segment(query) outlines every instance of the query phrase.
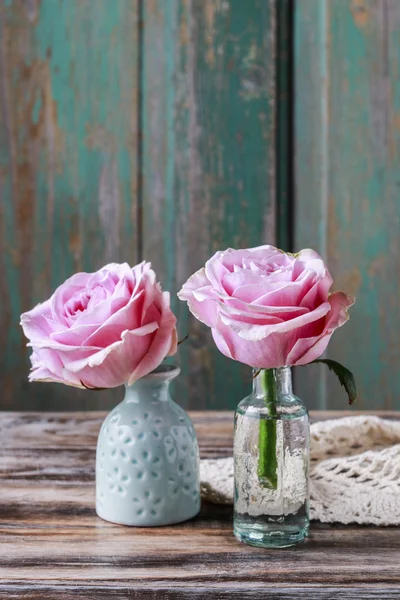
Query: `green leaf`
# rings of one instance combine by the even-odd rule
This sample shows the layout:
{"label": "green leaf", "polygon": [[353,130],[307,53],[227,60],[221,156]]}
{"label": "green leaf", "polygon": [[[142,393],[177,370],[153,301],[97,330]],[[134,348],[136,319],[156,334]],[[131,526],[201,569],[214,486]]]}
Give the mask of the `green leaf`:
{"label": "green leaf", "polygon": [[353,373],[338,362],[330,359],[318,359],[313,361],[309,364],[318,363],[322,363],[326,365],[338,378],[340,383],[345,389],[347,393],[350,406],[357,400],[358,394],[356,385]]}

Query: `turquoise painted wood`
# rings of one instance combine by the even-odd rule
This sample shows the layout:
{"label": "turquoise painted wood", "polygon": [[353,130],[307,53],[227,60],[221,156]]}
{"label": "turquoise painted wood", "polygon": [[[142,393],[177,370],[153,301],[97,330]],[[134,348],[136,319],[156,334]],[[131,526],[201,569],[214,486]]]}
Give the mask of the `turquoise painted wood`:
{"label": "turquoise painted wood", "polygon": [[53,289],[76,270],[92,270],[111,260],[136,262],[137,256],[137,123],[138,8],[136,0],[12,0],[0,0],[0,332],[0,407],[11,409],[72,409],[107,406],[113,395],[83,392],[58,385],[27,383],[28,353],[19,324],[19,314],[50,295]]}
{"label": "turquoise painted wood", "polygon": [[249,386],[250,370],[223,358],[214,348],[210,332],[189,317],[186,307],[174,297],[184,280],[220,247],[246,246],[275,241],[276,195],[275,154],[276,0],[113,0],[0,0],[0,242],[1,246],[0,285],[0,354],[1,408],[48,409],[106,408],[116,404],[115,393],[82,391],[57,385],[27,383],[28,353],[18,322],[20,313],[47,297],[63,280],[77,270],[93,270],[110,260],[136,262],[143,257],[152,261],[166,289],[170,289],[180,325],[180,336],[190,333],[190,339],[178,352],[182,373],[175,395],[183,405],[200,408],[233,408]]}
{"label": "turquoise painted wood", "polygon": [[[180,337],[191,336],[180,348],[178,361],[183,371],[173,395],[187,408],[233,408],[249,385],[249,370],[222,357],[214,347],[209,331],[189,316],[187,308],[174,297],[184,280],[219,248],[277,242],[286,249],[314,246],[327,260],[338,286],[359,297],[348,325],[334,335],[328,355],[342,361],[356,373],[361,393],[360,408],[398,408],[399,384],[396,375],[400,352],[399,236],[400,76],[398,71],[400,8],[396,0],[156,0],[0,0],[0,407],[28,409],[107,408],[115,403],[115,392],[87,392],[46,384],[27,384],[28,352],[18,323],[20,313],[42,299],[75,270],[92,270],[111,260],[135,262],[144,257],[152,261],[165,288],[171,291],[179,322]],[[297,370],[298,393],[310,407],[343,408],[346,399],[332,376],[320,366]]]}
{"label": "turquoise painted wood", "polygon": [[[152,261],[166,288],[176,293],[191,273],[200,268],[215,251],[229,247],[242,247],[275,242],[276,203],[275,198],[276,175],[275,152],[276,7],[274,2],[265,0],[222,0],[152,0],[144,3],[143,104],[143,255]],[[189,339],[180,347],[179,358],[182,374],[177,383],[176,399],[185,406],[200,408],[233,408],[250,388],[251,374],[249,368],[223,357],[215,347],[209,330],[189,315],[186,304],[173,299],[173,305],[177,313],[181,338],[189,332]]]}
{"label": "turquoise painted wood", "polygon": [[[302,0],[296,3],[295,18],[295,154],[296,158],[295,181],[296,214],[295,225],[295,247],[312,246],[319,250],[327,260],[338,287],[357,296],[357,304],[352,310],[350,322],[333,337],[327,355],[343,362],[355,373],[360,389],[359,408],[380,409],[400,406],[400,382],[398,371],[400,356],[400,295],[399,284],[400,262],[400,206],[399,201],[400,179],[399,172],[400,150],[400,85],[399,58],[400,6],[398,0]],[[331,375],[323,372],[320,366],[307,368],[298,378],[298,393],[312,407],[344,408],[345,398]]]}

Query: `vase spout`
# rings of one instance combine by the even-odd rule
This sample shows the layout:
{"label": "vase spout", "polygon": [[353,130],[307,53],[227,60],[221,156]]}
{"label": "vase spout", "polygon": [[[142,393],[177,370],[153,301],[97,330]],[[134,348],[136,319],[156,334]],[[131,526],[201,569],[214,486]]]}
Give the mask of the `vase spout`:
{"label": "vase spout", "polygon": [[124,401],[129,403],[133,402],[137,403],[142,401],[151,402],[168,401],[170,398],[169,389],[169,385],[172,380],[180,374],[180,368],[170,365],[161,365],[145,376],[139,379],[131,385],[125,384],[126,392]]}

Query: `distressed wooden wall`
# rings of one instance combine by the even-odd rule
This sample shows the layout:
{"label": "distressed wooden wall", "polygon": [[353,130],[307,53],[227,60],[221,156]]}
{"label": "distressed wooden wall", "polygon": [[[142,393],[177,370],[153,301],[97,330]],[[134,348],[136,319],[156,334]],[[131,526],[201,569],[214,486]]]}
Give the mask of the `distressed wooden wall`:
{"label": "distressed wooden wall", "polygon": [[[262,240],[275,240],[275,104],[274,99],[275,53],[274,3],[264,0],[253,0],[247,3],[215,1],[153,0],[144,4],[143,101],[143,255],[151,260],[167,289],[178,290],[189,275],[200,268],[208,257],[221,248],[257,245]],[[186,304],[173,299],[182,338],[189,331],[190,338],[180,350],[180,362],[185,375],[177,384],[179,397],[190,399],[190,406],[213,408],[234,407],[238,397],[244,396],[251,380],[249,368],[239,364],[234,365],[216,349],[208,329],[188,314]]]}
{"label": "distressed wooden wall", "polygon": [[[18,323],[20,314],[48,296],[53,289],[76,270],[93,270],[110,260],[135,262],[143,257],[152,261],[164,286],[174,297],[184,280],[216,250],[228,246],[246,246],[275,241],[275,136],[276,0],[0,0],[0,261],[0,409],[27,409],[106,408],[118,402],[121,391],[88,392],[57,385],[27,383],[28,351]],[[215,350],[209,331],[189,317],[186,306],[174,299],[182,337],[189,331],[190,339],[179,351],[183,373],[175,393],[181,404],[195,408],[233,408],[249,388],[249,369],[233,364]]]}
{"label": "distressed wooden wall", "polygon": [[[1,247],[0,262],[0,320],[1,408],[56,409],[93,406],[94,396],[58,385],[27,383],[28,353],[19,325],[19,314],[50,295],[53,289],[76,270],[93,270],[112,259],[136,262],[137,256],[137,119],[138,11],[136,0],[41,0],[0,0],[0,225]],[[112,401],[111,394],[107,392],[94,401],[97,406]]]}
{"label": "distressed wooden wall", "polygon": [[[314,246],[327,260],[338,285],[359,297],[349,324],[334,336],[328,355],[344,362],[356,373],[361,393],[360,408],[400,408],[397,368],[400,353],[399,232],[400,87],[399,60],[400,1],[396,0],[30,0],[0,0],[0,408],[28,409],[107,408],[119,401],[121,391],[83,392],[59,385],[27,384],[28,352],[18,323],[20,313],[33,306],[76,270],[94,270],[109,260],[136,262],[143,257],[152,261],[165,288],[171,290],[181,335],[191,334],[177,356],[183,372],[174,392],[184,406],[194,408],[233,408],[249,387],[249,370],[224,358],[214,347],[209,330],[194,320],[174,296],[184,281],[218,248],[278,242],[285,250]],[[345,398],[332,376],[319,366],[297,370],[297,390],[311,408],[344,408]]]}
{"label": "distressed wooden wall", "polygon": [[[400,294],[399,285],[400,263],[400,66],[400,2],[396,0],[301,0],[296,3],[295,22],[295,157],[295,247],[314,246],[328,261],[338,287],[347,290],[358,297],[348,324],[333,336],[328,355],[343,361],[356,375],[360,389],[359,407],[365,409],[400,408],[400,380],[397,372],[400,359]],[[299,392],[312,407],[344,408],[343,394],[331,375],[314,366],[300,375]]]}

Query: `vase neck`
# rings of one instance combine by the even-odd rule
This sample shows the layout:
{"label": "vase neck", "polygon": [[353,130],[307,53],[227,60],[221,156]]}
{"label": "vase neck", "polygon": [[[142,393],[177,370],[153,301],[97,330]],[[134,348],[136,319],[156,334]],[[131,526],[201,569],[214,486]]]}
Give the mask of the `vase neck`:
{"label": "vase neck", "polygon": [[270,369],[254,369],[255,375],[253,378],[253,393],[258,397],[273,401],[280,396],[287,396],[292,394],[292,386],[291,367],[280,367],[282,368]]}
{"label": "vase neck", "polygon": [[141,378],[131,385],[125,385],[126,392],[125,393],[124,401],[129,403],[132,402],[136,403],[143,402],[164,402],[170,400],[169,387],[170,381],[176,377],[179,373],[181,369],[168,365],[160,365],[159,367],[147,375]]}
{"label": "vase neck", "polygon": [[129,403],[152,402],[167,402],[170,396],[169,391],[169,381],[151,383],[140,380],[131,385],[132,386],[125,385],[125,394],[124,401]]}

